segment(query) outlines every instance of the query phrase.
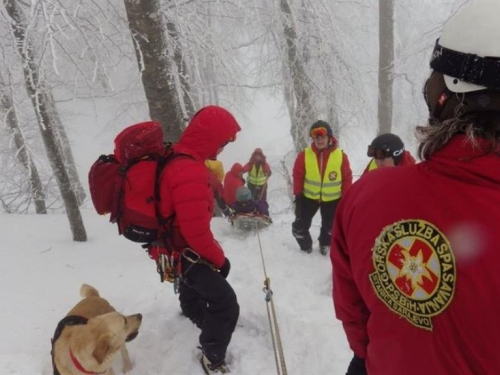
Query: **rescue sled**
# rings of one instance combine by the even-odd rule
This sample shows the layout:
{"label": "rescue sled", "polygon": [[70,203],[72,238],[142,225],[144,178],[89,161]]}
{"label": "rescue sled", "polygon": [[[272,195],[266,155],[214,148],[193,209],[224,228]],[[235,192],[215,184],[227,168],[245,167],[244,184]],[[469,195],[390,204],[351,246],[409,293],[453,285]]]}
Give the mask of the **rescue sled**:
{"label": "rescue sled", "polygon": [[236,213],[231,216],[229,220],[234,227],[245,230],[260,229],[264,228],[270,225],[272,222],[271,218],[267,216],[251,213]]}

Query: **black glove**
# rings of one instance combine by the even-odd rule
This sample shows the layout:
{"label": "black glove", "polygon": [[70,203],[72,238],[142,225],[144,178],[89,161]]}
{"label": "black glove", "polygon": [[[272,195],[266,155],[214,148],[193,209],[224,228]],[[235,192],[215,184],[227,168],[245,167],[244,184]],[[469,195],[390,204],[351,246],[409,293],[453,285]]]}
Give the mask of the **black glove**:
{"label": "black glove", "polygon": [[346,375],[367,375],[367,373],[365,365],[365,360],[359,357],[354,354],[354,355],[348,367]]}
{"label": "black glove", "polygon": [[231,266],[230,262],[228,258],[225,258],[225,261],[221,268],[219,270],[220,274],[226,279],[230,271]]}

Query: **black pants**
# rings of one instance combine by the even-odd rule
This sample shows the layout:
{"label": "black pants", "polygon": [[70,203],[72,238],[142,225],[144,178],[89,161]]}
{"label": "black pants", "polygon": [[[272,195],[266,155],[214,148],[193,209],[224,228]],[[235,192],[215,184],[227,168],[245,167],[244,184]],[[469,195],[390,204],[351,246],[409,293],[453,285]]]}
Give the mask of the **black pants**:
{"label": "black pants", "polygon": [[307,250],[312,248],[312,239],[309,230],[311,226],[312,220],[319,208],[322,219],[319,241],[320,246],[330,246],[331,240],[331,232],[336,208],[339,200],[327,202],[319,202],[316,200],[309,199],[303,196],[297,198],[295,205],[295,214],[296,218],[292,225],[292,233],[302,250]]}
{"label": "black pants", "polygon": [[239,307],[235,293],[230,285],[223,276],[206,265],[189,263],[183,259],[183,275],[179,287],[179,299],[182,312],[202,330],[199,339],[203,352],[213,365],[223,361],[239,316]]}
{"label": "black pants", "polygon": [[255,185],[249,182],[248,181],[247,185],[249,189],[252,193],[252,198],[255,200],[267,201],[267,184],[261,185]]}

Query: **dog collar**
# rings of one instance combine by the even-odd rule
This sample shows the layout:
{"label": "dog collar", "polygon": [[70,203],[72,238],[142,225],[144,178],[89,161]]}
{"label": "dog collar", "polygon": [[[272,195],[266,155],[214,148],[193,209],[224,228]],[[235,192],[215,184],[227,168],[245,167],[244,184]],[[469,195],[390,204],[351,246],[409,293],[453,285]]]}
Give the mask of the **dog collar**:
{"label": "dog collar", "polygon": [[101,372],[97,372],[99,373],[94,372],[90,372],[83,368],[83,367],[76,358],[71,351],[70,349],[69,351],[70,357],[73,364],[79,371],[85,374],[90,375],[98,375],[103,374],[107,371]]}

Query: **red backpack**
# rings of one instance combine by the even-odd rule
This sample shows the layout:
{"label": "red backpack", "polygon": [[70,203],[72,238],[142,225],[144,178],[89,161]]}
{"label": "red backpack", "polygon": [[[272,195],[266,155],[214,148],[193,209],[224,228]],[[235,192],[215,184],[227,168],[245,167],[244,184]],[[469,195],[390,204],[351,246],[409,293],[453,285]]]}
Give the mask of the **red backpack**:
{"label": "red backpack", "polygon": [[166,164],[176,156],[170,144],[165,146],[163,142],[163,132],[160,124],[151,121],[137,124],[126,128],[115,137],[115,147],[114,154],[108,155],[101,155],[91,168],[89,174],[89,184],[92,201],[97,212],[102,215],[110,213],[110,222],[117,223],[120,234],[132,241],[142,243],[151,243],[161,238],[166,232],[167,218],[162,217],[159,211],[159,179],[162,171]]}

